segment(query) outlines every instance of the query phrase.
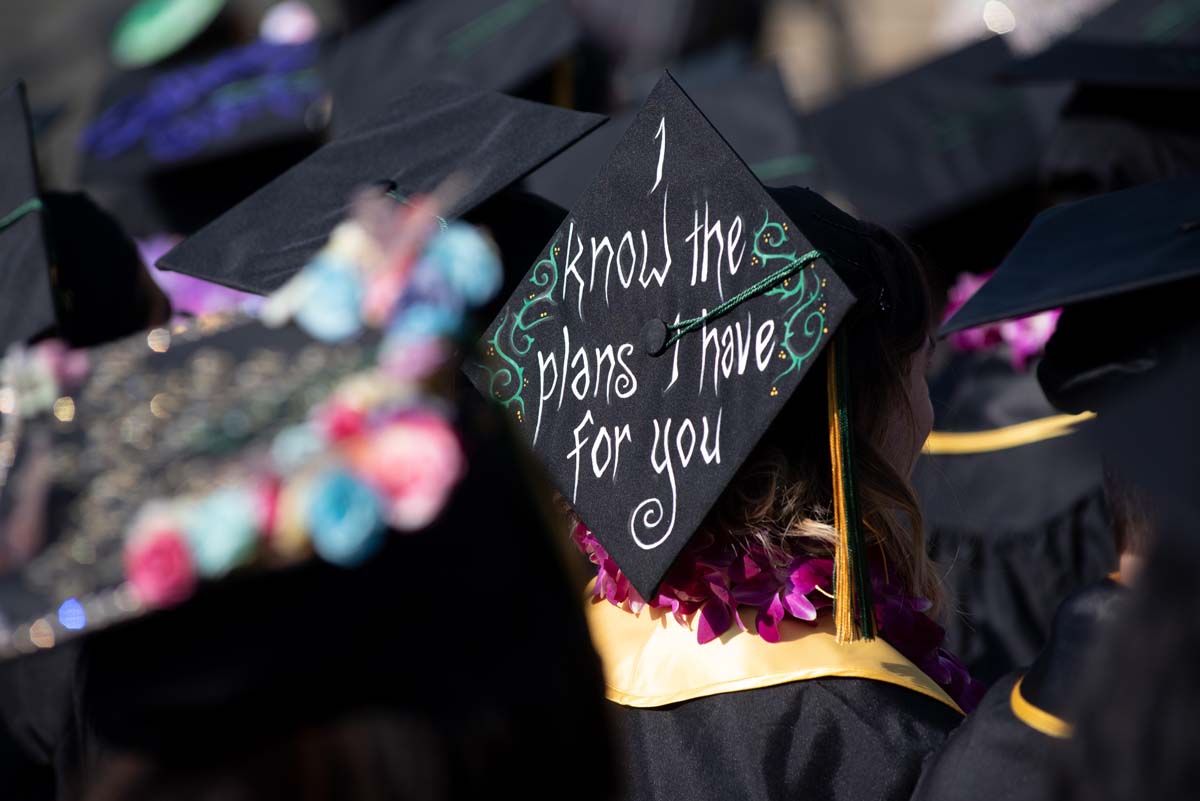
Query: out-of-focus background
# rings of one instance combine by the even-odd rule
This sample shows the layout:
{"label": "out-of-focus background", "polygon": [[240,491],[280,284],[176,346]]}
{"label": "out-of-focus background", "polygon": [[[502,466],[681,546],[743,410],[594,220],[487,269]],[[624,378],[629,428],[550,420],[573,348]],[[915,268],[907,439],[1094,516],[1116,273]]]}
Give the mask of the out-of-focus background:
{"label": "out-of-focus background", "polygon": [[[609,4],[614,14],[627,14],[625,25],[645,30],[647,38],[660,40],[647,50],[645,68],[670,60],[664,56],[674,44],[660,33],[692,15],[713,12],[703,6],[757,7],[759,31],[749,42],[759,55],[779,63],[791,95],[801,108],[813,106],[855,86],[880,79],[970,41],[996,33],[1005,35],[1015,51],[1028,51],[1075,27],[1084,16],[1107,4],[1106,0],[910,0],[900,3],[887,0],[735,0],[723,3],[700,0],[673,0],[664,3],[619,1]],[[78,186],[78,139],[99,101],[101,90],[116,70],[109,55],[110,33],[133,4],[126,0],[5,0],[0,5],[0,84],[6,85],[20,77],[26,81],[38,131],[38,144],[45,180],[60,189]],[[267,0],[229,0],[226,13],[244,37],[252,37],[263,15],[275,4]],[[353,12],[334,0],[311,0],[308,4],[325,32],[344,30]],[[580,5],[603,7],[606,3],[592,1]]]}

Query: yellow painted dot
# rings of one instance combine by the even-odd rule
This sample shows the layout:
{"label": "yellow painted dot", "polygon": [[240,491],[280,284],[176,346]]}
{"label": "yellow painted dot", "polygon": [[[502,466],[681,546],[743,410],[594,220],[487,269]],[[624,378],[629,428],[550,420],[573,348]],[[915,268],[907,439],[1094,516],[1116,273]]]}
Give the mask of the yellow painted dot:
{"label": "yellow painted dot", "polygon": [[58,398],[54,403],[53,408],[54,415],[60,422],[69,422],[73,420],[75,415],[75,403],[71,397],[66,396]]}
{"label": "yellow painted dot", "polygon": [[823,333],[829,333],[829,329],[826,327],[827,328],[823,328]]}

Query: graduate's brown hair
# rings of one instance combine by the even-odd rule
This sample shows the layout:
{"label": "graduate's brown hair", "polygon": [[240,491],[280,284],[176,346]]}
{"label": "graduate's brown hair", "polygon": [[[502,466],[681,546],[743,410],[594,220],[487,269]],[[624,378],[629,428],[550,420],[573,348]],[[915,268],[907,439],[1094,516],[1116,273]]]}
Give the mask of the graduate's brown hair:
{"label": "graduate's brown hair", "polygon": [[[871,557],[883,557],[889,576],[900,580],[907,591],[930,600],[939,610],[941,599],[940,583],[924,545],[922,513],[910,482],[886,460],[883,448],[889,426],[914,420],[905,387],[911,370],[925,368],[913,362],[932,332],[932,308],[923,267],[911,249],[884,228],[864,223],[882,286],[881,297],[863,299],[842,326],[847,333],[858,501]],[[712,510],[704,526],[715,537],[756,537],[783,559],[798,553],[832,555],[838,536],[833,524],[831,466],[829,444],[825,356],[820,357]]]}

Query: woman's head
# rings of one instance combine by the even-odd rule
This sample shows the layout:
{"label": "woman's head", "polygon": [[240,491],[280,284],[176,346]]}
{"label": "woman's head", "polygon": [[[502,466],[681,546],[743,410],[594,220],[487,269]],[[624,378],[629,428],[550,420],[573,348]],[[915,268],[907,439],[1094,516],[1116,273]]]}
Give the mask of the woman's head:
{"label": "woman's head", "polygon": [[[878,226],[857,222],[808,192],[801,213],[789,208],[786,194],[775,196],[794,219],[816,219],[816,226],[804,235],[826,254],[860,300],[841,325],[848,351],[851,416],[856,452],[856,489],[873,558],[883,555],[890,573],[901,578],[909,590],[937,603],[940,593],[923,546],[921,512],[907,480],[933,421],[925,375],[931,347],[932,312],[922,268],[913,253],[898,238]],[[837,535],[832,525],[832,470],[830,459],[824,355],[813,366],[716,505],[705,524],[715,536],[753,536],[789,554],[807,550],[819,553],[831,551]]]}

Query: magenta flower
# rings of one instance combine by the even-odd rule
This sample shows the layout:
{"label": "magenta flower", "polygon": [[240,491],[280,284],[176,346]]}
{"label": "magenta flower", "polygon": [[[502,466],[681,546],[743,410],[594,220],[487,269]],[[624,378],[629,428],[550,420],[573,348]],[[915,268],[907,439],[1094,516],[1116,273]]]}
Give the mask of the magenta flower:
{"label": "magenta flower", "polygon": [[[594,601],[606,601],[636,614],[644,607],[670,610],[681,625],[694,626],[701,645],[724,636],[735,624],[742,633],[747,630],[740,613],[745,608],[755,609],[755,630],[767,643],[781,640],[779,628],[784,618],[810,622],[832,607],[833,560],[800,555],[780,566],[761,544],[753,540],[737,545],[718,542],[702,531],[684,549],[659,586],[655,599],[645,602],[591,532],[581,524],[572,533],[573,541],[598,569],[593,594]],[[881,564],[872,564],[876,619],[880,636],[939,684],[965,710],[973,709],[986,688],[972,679],[960,661],[941,647],[945,631],[926,614],[931,606],[927,600],[908,596],[896,582],[884,580],[887,572]]]}
{"label": "magenta flower", "polygon": [[190,597],[197,583],[196,572],[184,534],[174,528],[148,527],[137,533],[127,542],[124,557],[126,578],[143,604],[153,609],[176,605]]}
{"label": "magenta flower", "polygon": [[438,414],[427,411],[406,414],[372,431],[369,437],[363,437],[347,444],[347,455],[351,465],[383,498],[386,521],[398,530],[413,531],[425,527],[439,514],[464,472],[465,460],[458,438],[452,426]]}
{"label": "magenta flower", "polygon": [[[961,351],[968,352],[988,350],[1003,344],[1008,346],[1013,367],[1017,370],[1025,370],[1029,360],[1042,352],[1047,341],[1054,332],[1061,309],[1056,309],[1018,319],[980,326],[956,332],[948,336],[952,346]],[[948,319],[956,312],[987,282],[992,274],[975,275],[963,272],[949,291],[944,319]]]}

